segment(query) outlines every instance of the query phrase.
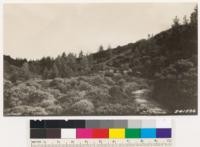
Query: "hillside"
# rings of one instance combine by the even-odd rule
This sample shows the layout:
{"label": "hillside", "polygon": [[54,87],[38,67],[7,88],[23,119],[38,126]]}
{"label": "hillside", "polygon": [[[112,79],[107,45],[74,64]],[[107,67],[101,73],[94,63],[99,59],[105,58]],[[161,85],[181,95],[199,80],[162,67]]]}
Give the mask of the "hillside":
{"label": "hillside", "polygon": [[[93,54],[94,59],[96,59],[97,66],[98,65],[121,68],[121,69],[129,67],[136,71],[143,73],[141,76],[147,76],[153,78],[155,73],[160,71],[161,69],[166,67],[180,59],[187,59],[197,55],[197,29],[189,25],[181,25],[162,32],[148,39],[144,39],[139,41],[135,43],[131,43],[125,46],[115,48],[111,50],[107,50],[99,53]],[[110,52],[112,52],[112,57],[109,57]],[[152,69],[147,70],[146,66],[147,67]],[[155,65],[159,63],[163,65]],[[105,57],[102,60],[101,56]],[[149,73],[145,73],[146,70]],[[194,63],[197,64],[197,62]]]}
{"label": "hillside", "polygon": [[[116,48],[109,48],[105,50],[101,47],[99,51],[93,54],[85,55],[81,51],[78,57],[71,53],[67,55],[64,53],[55,58],[45,57],[39,60],[28,61],[25,59],[13,59],[12,57],[4,55],[4,103],[6,115],[67,115],[115,115],[119,114],[119,109],[121,115],[145,115],[178,114],[176,112],[183,114],[193,114],[197,113],[197,51],[198,44],[197,39],[197,8],[191,15],[189,22],[185,20],[182,25],[176,17],[171,28],[153,36],[149,36],[149,38],[140,40],[134,43],[130,43],[124,46],[119,46]],[[23,111],[26,109],[27,113]]]}

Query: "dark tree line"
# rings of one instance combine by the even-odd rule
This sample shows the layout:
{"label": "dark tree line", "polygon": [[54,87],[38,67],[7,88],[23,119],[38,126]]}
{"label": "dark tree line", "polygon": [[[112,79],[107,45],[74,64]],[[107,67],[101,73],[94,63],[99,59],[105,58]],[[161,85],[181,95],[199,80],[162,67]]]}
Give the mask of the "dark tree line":
{"label": "dark tree line", "polygon": [[86,55],[81,51],[78,56],[70,52],[67,56],[65,52],[64,52],[60,55],[55,58],[56,59],[49,57],[43,57],[42,59],[38,60],[32,60],[28,61],[25,59],[14,59],[9,56],[4,55],[4,68],[5,72],[4,76],[5,78],[14,82],[18,80],[26,80],[31,78],[35,78],[52,79],[58,77],[64,78],[73,76],[82,75],[86,75],[95,72],[101,68],[97,68],[99,63],[107,59],[111,58],[112,54],[112,50],[110,46],[105,50],[104,49],[102,45],[101,45],[97,53]]}
{"label": "dark tree line", "polygon": [[[13,82],[21,78],[19,77],[24,77],[24,81],[30,78],[36,78],[51,79],[57,77],[59,77],[63,78],[73,76],[80,74],[85,74],[90,72],[91,70],[92,58],[90,57],[92,56],[84,55],[82,51],[81,51],[78,57],[70,52],[67,56],[65,53],[64,53],[54,59],[50,57],[43,57],[42,59],[38,60],[30,61],[18,59],[13,59],[9,56],[4,56],[4,70],[6,71],[11,70],[11,72],[5,72],[8,74],[13,74],[9,77]],[[9,75],[4,75],[7,76]]]}

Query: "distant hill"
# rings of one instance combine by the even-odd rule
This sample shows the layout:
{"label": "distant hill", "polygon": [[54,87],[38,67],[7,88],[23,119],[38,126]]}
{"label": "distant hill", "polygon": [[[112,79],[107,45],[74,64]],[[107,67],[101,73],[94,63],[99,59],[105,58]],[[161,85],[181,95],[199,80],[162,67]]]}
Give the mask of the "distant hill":
{"label": "distant hill", "polygon": [[[180,59],[196,58],[197,54],[197,28],[191,25],[187,24],[188,25],[180,25],[174,28],[169,29],[158,34],[148,39],[143,39],[135,43],[131,43],[124,46],[120,46],[116,48],[96,53],[92,55],[95,61],[96,65],[101,65],[107,67],[115,67],[123,69],[128,67],[127,66],[131,68],[135,71],[139,71],[142,73],[141,76],[153,77],[156,72],[160,72],[164,68]],[[197,65],[197,60],[193,62]]]}

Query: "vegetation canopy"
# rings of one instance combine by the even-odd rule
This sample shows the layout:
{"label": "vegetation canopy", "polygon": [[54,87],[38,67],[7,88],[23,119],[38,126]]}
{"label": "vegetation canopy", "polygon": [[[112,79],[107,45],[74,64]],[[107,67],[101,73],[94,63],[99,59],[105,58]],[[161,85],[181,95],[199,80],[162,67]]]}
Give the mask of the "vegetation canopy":
{"label": "vegetation canopy", "polygon": [[177,17],[174,18],[171,28],[153,36],[148,34],[148,39],[143,39],[136,42],[114,48],[110,46],[106,49],[101,45],[98,52],[85,55],[82,50],[78,56],[72,53],[67,54],[63,53],[55,58],[45,57],[39,60],[16,59],[4,54],[4,114],[7,115],[152,115],[173,114],[178,109],[193,109],[197,110],[197,34],[197,6],[188,19],[185,15],[182,21]]}

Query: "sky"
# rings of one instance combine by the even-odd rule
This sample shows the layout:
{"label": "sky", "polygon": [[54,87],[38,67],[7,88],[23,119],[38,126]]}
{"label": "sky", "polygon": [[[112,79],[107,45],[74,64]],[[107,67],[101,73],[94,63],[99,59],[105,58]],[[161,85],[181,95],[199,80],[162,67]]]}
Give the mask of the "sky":
{"label": "sky", "polygon": [[172,21],[175,16],[178,16],[182,20],[183,16],[185,15],[189,17],[194,8],[197,3],[103,3],[99,4],[85,3],[76,4],[71,3],[59,4],[4,4],[4,16],[3,20],[4,40],[3,45],[5,54],[15,58],[40,59],[41,57],[46,56],[56,57],[64,52],[67,54],[71,52],[77,54],[82,50],[85,53],[92,53],[98,51],[99,46],[102,45],[106,49],[109,45],[112,47],[121,46],[130,43],[132,43],[143,38],[147,38],[148,34],[156,34],[171,27]]}

